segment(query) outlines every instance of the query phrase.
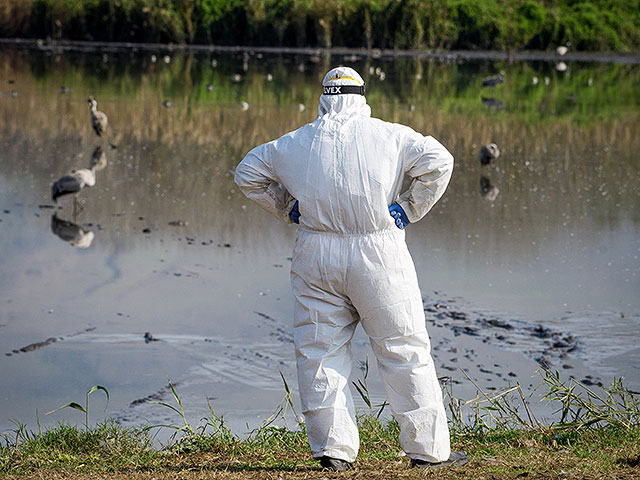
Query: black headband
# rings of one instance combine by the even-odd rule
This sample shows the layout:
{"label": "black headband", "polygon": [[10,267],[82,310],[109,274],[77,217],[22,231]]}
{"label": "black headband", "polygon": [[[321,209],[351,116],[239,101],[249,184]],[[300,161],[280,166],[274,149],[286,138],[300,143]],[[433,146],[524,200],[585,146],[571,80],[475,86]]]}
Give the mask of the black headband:
{"label": "black headband", "polygon": [[360,86],[348,85],[336,85],[334,86],[323,86],[323,94],[326,95],[351,94],[365,95],[365,85]]}

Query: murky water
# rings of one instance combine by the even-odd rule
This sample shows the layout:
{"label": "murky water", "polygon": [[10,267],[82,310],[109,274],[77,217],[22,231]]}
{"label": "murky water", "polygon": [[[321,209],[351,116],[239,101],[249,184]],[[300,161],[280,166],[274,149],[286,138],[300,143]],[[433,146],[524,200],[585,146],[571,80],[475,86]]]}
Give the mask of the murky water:
{"label": "murky water", "polygon": [[[149,402],[172,400],[167,381],[174,383],[194,424],[207,412],[207,400],[239,433],[266,420],[285,394],[280,373],[295,387],[288,269],[296,228],[279,223],[245,199],[232,182],[232,170],[249,149],[315,118],[321,76],[333,65],[348,62],[364,74],[374,116],[410,125],[441,140],[457,158],[449,191],[426,219],[408,229],[408,240],[420,278],[439,374],[453,376],[462,395],[469,392],[457,367],[465,368],[487,390],[517,380],[530,386],[539,360],[576,377],[606,382],[621,375],[631,388],[640,389],[640,190],[640,66],[569,61],[566,70],[551,63],[486,61],[456,62],[429,59],[291,55],[149,52],[54,52],[0,47],[0,354],[0,432],[16,418],[34,428],[37,410],[43,426],[64,419],[81,424],[84,416],[69,409],[45,417],[44,413],[70,401],[82,403],[89,387],[103,384],[111,394],[106,414],[128,424],[179,422],[166,408]],[[94,157],[100,164],[95,187],[86,187],[74,200],[62,197],[56,209],[50,199],[51,183],[73,168],[87,168]],[[87,97],[91,94],[109,118],[108,136],[98,139],[91,129]],[[481,144],[497,142],[502,154],[494,164],[482,167],[477,158]],[[99,391],[92,395],[91,420],[104,418],[104,402]],[[356,338],[356,358],[374,360],[360,331]],[[506,82],[493,88],[480,86],[483,78],[503,70]],[[375,400],[384,398],[374,371],[369,378]]]}

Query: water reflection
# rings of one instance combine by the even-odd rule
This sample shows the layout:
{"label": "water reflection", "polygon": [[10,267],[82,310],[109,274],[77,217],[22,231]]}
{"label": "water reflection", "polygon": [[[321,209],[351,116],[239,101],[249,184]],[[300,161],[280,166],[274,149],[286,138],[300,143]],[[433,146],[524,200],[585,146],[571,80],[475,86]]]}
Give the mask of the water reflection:
{"label": "water reflection", "polygon": [[502,110],[504,107],[504,103],[499,100],[493,97],[486,97],[482,96],[481,99],[482,104],[492,109],[498,110]]}
{"label": "water reflection", "polygon": [[[0,78],[16,78],[17,97],[0,96],[0,236],[5,254],[0,257],[0,311],[3,319],[0,346],[4,352],[63,334],[65,339],[23,356],[0,357],[0,377],[0,384],[11,386],[0,407],[5,416],[28,421],[36,408],[54,407],[69,401],[68,392],[96,384],[107,385],[121,414],[133,422],[145,416],[127,407],[133,401],[162,391],[168,378],[179,383],[189,408],[206,407],[203,397],[216,397],[215,409],[258,409],[278,404],[282,390],[278,370],[293,376],[293,354],[290,343],[291,302],[288,269],[296,229],[276,222],[237,192],[230,172],[249,149],[315,119],[320,83],[328,67],[346,60],[331,56],[172,53],[169,62],[150,60],[152,52],[99,54],[24,52],[0,49]],[[639,93],[640,70],[637,66],[571,63],[569,76],[556,71],[553,63],[457,62],[361,57],[348,60],[364,75],[374,116],[406,124],[438,138],[455,154],[456,166],[449,190],[426,219],[408,229],[407,236],[426,297],[433,297],[433,337],[438,369],[459,365],[474,371],[507,361],[501,348],[486,357],[484,348],[516,342],[507,362],[530,375],[537,365],[525,352],[544,351],[529,334],[526,347],[508,332],[530,332],[537,322],[555,331],[570,323],[576,332],[591,319],[612,325],[625,314],[615,345],[622,365],[637,321],[640,270]],[[82,191],[84,222],[62,208],[50,218],[40,214],[50,201],[50,187],[60,174],[79,167],[93,169],[97,184]],[[109,134],[117,149],[96,138],[87,114],[87,95],[94,94],[109,117]],[[502,108],[487,108],[482,79],[503,69],[506,81],[491,92]],[[480,147],[489,140],[501,146],[501,159],[484,167],[479,160]],[[484,332],[488,314],[473,309],[487,309],[514,328]],[[491,367],[497,374],[478,377],[483,385],[496,386],[510,373]],[[608,352],[607,339],[589,338],[590,351]],[[556,367],[576,361],[580,348],[564,357],[551,356]],[[62,366],[73,362],[86,366],[78,379]],[[65,241],[92,247],[68,249],[48,231]],[[444,309],[441,291],[454,297]],[[144,343],[145,331],[161,341]],[[368,348],[362,341],[358,355],[363,360]],[[579,310],[586,320],[570,322]],[[34,395],[25,379],[40,387]],[[63,96],[58,93],[61,84],[70,89]]]}
{"label": "water reflection", "polygon": [[99,144],[94,150],[92,154],[90,163],[89,168],[95,171],[100,171],[104,169],[107,165],[107,157],[106,153],[103,149]]}
{"label": "water reflection", "polygon": [[73,222],[61,219],[57,217],[57,213],[54,213],[51,217],[51,230],[53,234],[57,236],[62,240],[69,243],[72,246],[80,248],[88,248],[91,244],[94,238],[94,232],[90,230],[86,230],[82,227]]}
{"label": "water reflection", "polygon": [[491,180],[487,177],[483,175],[480,179],[480,195],[490,201],[495,201],[499,193],[499,189],[491,183]]}

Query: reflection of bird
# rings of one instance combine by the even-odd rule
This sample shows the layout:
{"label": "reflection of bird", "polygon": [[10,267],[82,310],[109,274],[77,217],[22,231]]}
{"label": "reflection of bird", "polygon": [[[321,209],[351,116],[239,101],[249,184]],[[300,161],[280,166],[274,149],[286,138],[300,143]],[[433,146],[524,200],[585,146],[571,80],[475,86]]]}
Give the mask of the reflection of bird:
{"label": "reflection of bird", "polygon": [[496,76],[492,76],[484,78],[482,82],[482,86],[488,86],[493,87],[504,82],[504,72],[502,71]]}
{"label": "reflection of bird", "polygon": [[480,190],[481,196],[493,202],[497,197],[499,193],[499,189],[491,184],[491,180],[483,175],[480,180]]}
{"label": "reflection of bird", "polygon": [[102,170],[106,167],[107,163],[107,159],[106,154],[99,144],[93,151],[91,160],[90,165],[90,169],[94,171],[98,171]]}
{"label": "reflection of bird", "polygon": [[97,110],[97,102],[94,97],[88,97],[88,101],[91,105],[91,123],[94,130],[99,137],[105,132],[108,124],[108,119],[106,115],[102,112]]}
{"label": "reflection of bird", "polygon": [[479,157],[480,161],[482,165],[488,165],[492,160],[497,159],[500,155],[500,151],[498,147],[495,143],[488,143],[490,144],[484,145],[480,148]]}
{"label": "reflection of bird", "polygon": [[91,244],[94,238],[94,232],[89,230],[88,232],[78,225],[72,222],[60,219],[59,219],[55,213],[51,218],[51,229],[53,233],[61,239],[69,243],[73,246],[80,248],[88,248]]}
{"label": "reflection of bird", "polygon": [[489,98],[485,97],[481,97],[481,100],[483,104],[490,108],[492,108],[498,110],[502,109],[504,106],[502,102],[493,97]]}
{"label": "reflection of bird", "polygon": [[58,197],[70,194],[76,194],[83,188],[86,186],[94,186],[96,179],[94,169],[78,169],[76,170],[72,170],[69,174],[65,175],[52,184],[52,200],[56,202]]}

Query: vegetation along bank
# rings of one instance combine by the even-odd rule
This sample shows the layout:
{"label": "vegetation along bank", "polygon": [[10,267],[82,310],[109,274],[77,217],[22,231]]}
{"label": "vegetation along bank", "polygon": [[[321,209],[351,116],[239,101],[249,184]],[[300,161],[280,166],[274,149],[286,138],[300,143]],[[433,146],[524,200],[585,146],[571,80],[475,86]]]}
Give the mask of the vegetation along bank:
{"label": "vegetation along bank", "polygon": [[335,47],[398,49],[420,49],[545,50],[567,45],[574,50],[631,52],[640,50],[640,0],[597,0],[593,1],[553,0],[161,0],[0,0],[0,37],[43,38],[78,40],[234,45],[255,45],[297,47]]}
{"label": "vegetation along bank", "polygon": [[[289,387],[283,377],[285,392],[282,402],[263,426],[242,437],[235,436],[209,404],[209,414],[195,426],[186,418],[178,392],[171,386],[173,401],[154,403],[171,411],[177,423],[161,426],[174,431],[172,443],[159,450],[151,440],[160,426],[150,426],[128,429],[108,420],[94,426],[89,426],[89,398],[93,392],[110,398],[105,387],[94,386],[87,393],[85,406],[72,402],[57,409],[73,408],[85,413],[85,428],[60,423],[56,428],[34,432],[18,421],[12,431],[0,432],[0,476],[8,480],[29,478],[124,479],[289,479],[362,478],[383,480],[426,478],[424,471],[409,467],[409,460],[399,454],[398,427],[394,421],[381,420],[386,404],[373,405],[364,375],[355,385],[368,409],[359,414],[361,449],[353,471],[342,473],[325,472],[311,457],[303,423],[291,430],[285,426],[297,418]],[[571,379],[563,382],[558,372],[541,371],[543,398],[558,408],[559,420],[549,423],[536,418],[519,384],[491,392],[478,391],[476,399],[465,401],[455,398],[450,384],[446,385],[453,448],[470,453],[471,461],[463,467],[430,471],[426,476],[435,479],[547,479],[551,478],[599,480],[640,479],[640,400],[637,393],[627,390],[619,380],[598,390]]]}

